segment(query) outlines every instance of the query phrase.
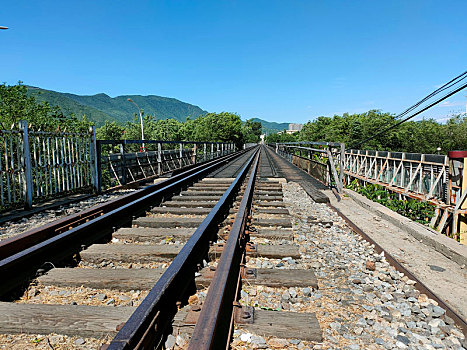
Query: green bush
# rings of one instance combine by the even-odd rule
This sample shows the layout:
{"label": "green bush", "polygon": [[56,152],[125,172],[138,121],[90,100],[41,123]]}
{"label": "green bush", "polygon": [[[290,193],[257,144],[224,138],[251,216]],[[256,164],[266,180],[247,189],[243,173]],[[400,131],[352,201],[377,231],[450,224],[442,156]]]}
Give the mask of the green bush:
{"label": "green bush", "polygon": [[347,186],[347,188],[351,189],[373,201],[379,203],[400,214],[414,221],[427,224],[434,215],[434,206],[427,202],[422,202],[409,198],[406,200],[397,199],[398,194],[387,190],[382,186],[374,184],[368,184],[365,186],[360,185],[357,179],[356,179]]}

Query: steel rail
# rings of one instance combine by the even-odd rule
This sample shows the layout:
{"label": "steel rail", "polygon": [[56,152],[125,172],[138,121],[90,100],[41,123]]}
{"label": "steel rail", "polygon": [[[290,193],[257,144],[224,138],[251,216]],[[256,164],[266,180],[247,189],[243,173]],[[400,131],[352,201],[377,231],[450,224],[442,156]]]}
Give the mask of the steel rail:
{"label": "steel rail", "polygon": [[240,273],[240,265],[244,256],[245,250],[246,238],[244,234],[251,208],[257,171],[259,160],[259,153],[255,160],[248,183],[237,214],[217,267],[202,309],[189,344],[188,350],[224,349],[228,347],[232,327],[234,302],[236,299],[238,290]]}
{"label": "steel rail", "polygon": [[177,303],[181,305],[187,302],[188,296],[196,290],[194,279],[198,264],[208,255],[210,241],[213,241],[218,230],[218,226],[227,215],[229,210],[254,159],[260,151],[258,147],[241,171],[214,207],[196,230],[140,305],[125,324],[112,341],[107,350],[148,349],[154,349],[161,345],[167,329],[177,311]]}
{"label": "steel rail", "polygon": [[115,202],[111,205],[117,207],[97,217],[59,234],[52,234],[52,237],[44,239],[37,243],[21,251],[0,260],[0,277],[2,281],[0,288],[0,297],[23,284],[36,274],[37,269],[47,262],[55,264],[80,251],[83,247],[91,244],[111,234],[113,228],[121,226],[127,223],[134,217],[143,214],[148,208],[161,202],[164,198],[168,198],[230,160],[235,156],[227,156],[227,157],[178,175],[158,184],[153,188],[145,188],[140,195],[132,194],[128,196],[132,201],[118,201],[118,206]]}
{"label": "steel rail", "polygon": [[405,274],[410,279],[416,282],[416,288],[421,292],[425,294],[430,298],[436,301],[438,305],[446,310],[446,315],[452,318],[457,325],[461,328],[464,336],[467,336],[467,322],[453,309],[447,304],[406,268],[363,231],[344,214],[338,209],[329,203],[327,203],[328,207],[337,213],[351,228],[354,232],[358,234],[371,244],[374,245],[375,251],[379,253],[383,252],[386,259],[396,270]]}
{"label": "steel rail", "polygon": [[224,156],[224,157],[204,163],[195,167],[191,166],[185,171],[158,183],[149,186],[111,201],[93,207],[72,215],[57,220],[8,239],[0,241],[0,260],[9,257],[45,240],[57,235],[97,217],[116,209],[137,199],[161,189],[182,179],[204,168],[220,162],[224,164],[231,159],[239,156],[246,151],[241,151],[236,153]]}

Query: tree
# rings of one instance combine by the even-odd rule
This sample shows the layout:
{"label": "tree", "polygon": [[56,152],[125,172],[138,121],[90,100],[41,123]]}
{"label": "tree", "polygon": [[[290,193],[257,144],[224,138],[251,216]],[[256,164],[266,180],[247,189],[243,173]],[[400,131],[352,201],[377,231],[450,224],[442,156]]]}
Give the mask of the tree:
{"label": "tree", "polygon": [[104,125],[96,130],[96,138],[100,140],[120,140],[124,139],[125,128],[122,125],[118,124],[114,121],[110,122],[107,120]]}
{"label": "tree", "polygon": [[445,145],[441,147],[444,150],[467,150],[467,115],[463,116],[459,114],[454,116],[448,120],[444,126],[444,135]]}
{"label": "tree", "polygon": [[242,125],[241,119],[237,114],[225,112],[220,113],[210,113],[202,117],[199,117],[194,120],[193,137],[193,141],[202,141],[225,142],[234,142],[239,148],[243,144]]}
{"label": "tree", "polygon": [[296,142],[299,134],[298,132],[291,134],[286,133],[286,130],[284,130],[280,133],[272,134],[267,136],[266,141],[266,143],[277,143],[292,142]]}
{"label": "tree", "polygon": [[248,119],[242,126],[242,133],[243,139],[245,143],[257,143],[259,142],[262,131],[262,125],[261,123],[257,121],[253,121],[253,119]]}

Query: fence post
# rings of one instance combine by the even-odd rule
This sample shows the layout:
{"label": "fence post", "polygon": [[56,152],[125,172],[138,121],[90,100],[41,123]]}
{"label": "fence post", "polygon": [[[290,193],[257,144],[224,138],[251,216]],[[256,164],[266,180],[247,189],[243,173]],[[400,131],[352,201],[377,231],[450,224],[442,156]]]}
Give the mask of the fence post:
{"label": "fence post", "polygon": [[[467,186],[467,154],[464,154],[463,163],[462,184],[461,182],[462,195],[459,199],[459,204],[461,209],[467,209],[467,202],[466,198]],[[463,214],[460,218],[459,233],[460,243],[466,245],[467,243],[467,214]]]}
{"label": "fence post", "polygon": [[31,160],[29,147],[28,132],[28,126],[27,121],[23,120],[19,122],[19,126],[23,132],[22,153],[21,157],[22,165],[24,170],[23,179],[23,187],[24,205],[25,209],[32,209],[32,200],[33,188],[32,177]]}
{"label": "fence post", "polygon": [[193,156],[193,164],[197,164],[197,145],[198,144],[194,143]]}
{"label": "fence post", "polygon": [[125,152],[125,148],[124,141],[121,143],[120,144],[121,162],[120,161],[121,171],[122,180],[121,183],[122,185],[126,184],[126,169]]}
{"label": "fence post", "polygon": [[179,158],[180,168],[182,168],[183,164],[182,160],[183,154],[183,145],[182,143],[178,144],[180,145],[179,154]]}
{"label": "fence post", "polygon": [[162,149],[161,142],[158,142],[157,160],[158,164],[158,175],[161,175],[162,171]]}
{"label": "fence post", "polygon": [[344,170],[345,164],[344,166],[345,158],[345,145],[346,144],[342,143],[340,145],[340,166],[339,179],[341,184],[343,185],[344,183]]}
{"label": "fence post", "polygon": [[205,142],[203,145],[203,160],[206,161],[207,159],[206,144]]}
{"label": "fence post", "polygon": [[90,144],[90,150],[91,172],[91,179],[93,187],[95,192],[100,193],[101,189],[100,186],[101,184],[99,180],[101,177],[101,170],[98,166],[98,162],[100,163],[100,148],[98,153],[95,126],[89,128],[91,133]]}
{"label": "fence post", "polygon": [[97,179],[97,193],[101,193],[102,187],[102,156],[101,158],[102,150],[102,146],[101,141],[97,140],[96,147],[97,168],[98,170],[99,168]]}
{"label": "fence post", "polygon": [[215,144],[211,143],[211,150],[210,159],[212,159],[215,157],[213,156],[214,150],[214,145]]}
{"label": "fence post", "polygon": [[224,143],[222,143],[221,146],[221,156],[225,155],[224,154]]}

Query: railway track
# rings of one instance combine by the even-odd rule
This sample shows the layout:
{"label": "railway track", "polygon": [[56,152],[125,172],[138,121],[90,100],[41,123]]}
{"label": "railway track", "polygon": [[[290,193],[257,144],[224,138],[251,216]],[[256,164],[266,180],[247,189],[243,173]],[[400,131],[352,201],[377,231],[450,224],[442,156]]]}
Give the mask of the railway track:
{"label": "railway track", "polygon": [[[315,274],[315,263],[303,245],[307,238],[292,226],[297,225],[320,231],[332,228],[334,222],[312,215],[291,213],[284,201],[284,179],[276,176],[284,174],[274,159],[263,146],[236,156],[228,156],[219,162],[211,162],[211,168],[195,168],[144,190],[144,195],[133,202],[128,198],[105,209],[93,209],[80,215],[47,226],[40,237],[28,234],[11,241],[13,251],[4,243],[0,271],[9,281],[1,287],[3,295],[12,295],[46,261],[52,269],[29,284],[20,301],[15,303],[0,303],[0,312],[7,316],[0,324],[0,333],[64,334],[73,337],[76,347],[103,342],[101,349],[144,349],[163,348],[214,349],[225,348],[234,335],[234,345],[245,343],[246,348],[305,348],[323,340],[322,324],[328,315],[315,307],[308,310],[301,308],[302,303],[311,302],[318,295],[330,293],[327,283],[319,282],[322,272]],[[261,306],[253,308],[258,293],[270,294],[270,300],[280,298],[276,307]],[[69,305],[59,305],[40,299],[42,295],[53,296]],[[60,342],[52,345],[47,337],[48,346],[59,349]],[[312,245],[320,246],[316,239]],[[377,264],[385,259],[377,258]]]}

